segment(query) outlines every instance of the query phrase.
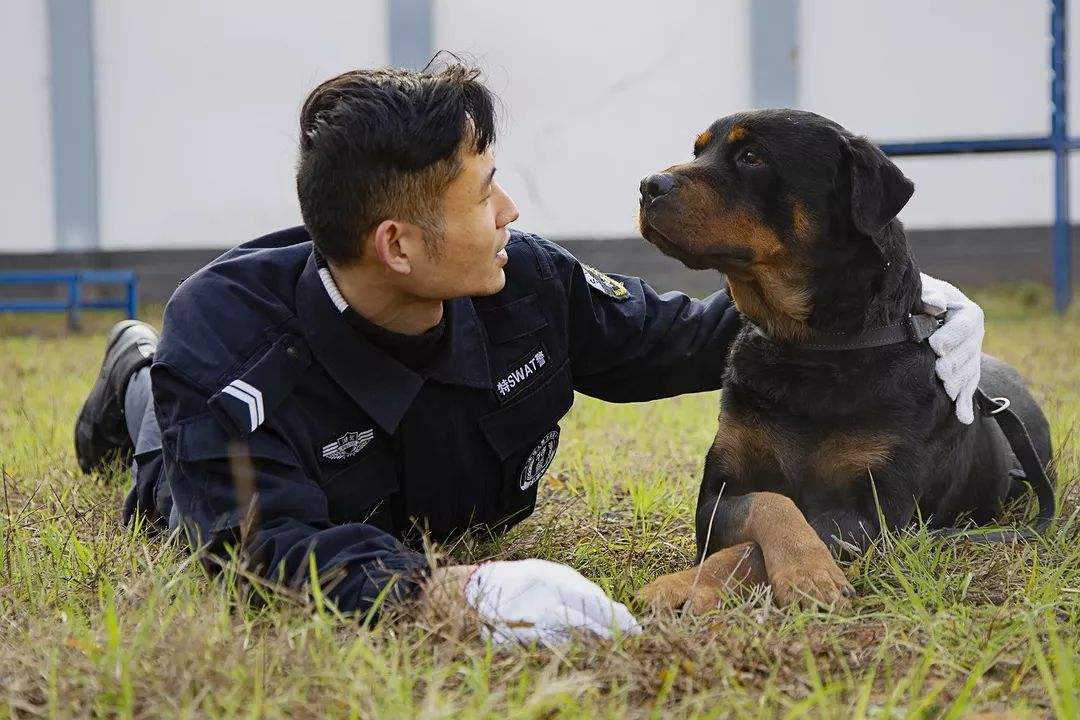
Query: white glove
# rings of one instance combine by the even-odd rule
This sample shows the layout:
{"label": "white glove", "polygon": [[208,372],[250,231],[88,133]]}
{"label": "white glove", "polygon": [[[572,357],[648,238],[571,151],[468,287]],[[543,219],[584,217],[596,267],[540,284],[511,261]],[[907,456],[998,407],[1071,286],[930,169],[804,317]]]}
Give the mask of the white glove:
{"label": "white glove", "polygon": [[951,284],[922,274],[922,300],[931,314],[945,317],[944,325],[929,336],[929,344],[939,357],[935,364],[936,373],[943,383],[945,391],[955,403],[955,413],[960,422],[970,425],[974,420],[973,397],[979,383],[981,372],[981,349],[984,332],[984,315],[982,309]]}
{"label": "white glove", "polygon": [[482,564],[470,575],[465,588],[465,601],[481,616],[493,641],[497,644],[516,641],[527,643],[538,641],[547,644],[560,643],[569,639],[571,630],[586,630],[606,639],[611,638],[616,630],[623,633],[636,634],[641,632],[641,626],[625,606],[610,599],[601,588],[570,567],[541,559],[528,559],[519,561],[498,561]]}

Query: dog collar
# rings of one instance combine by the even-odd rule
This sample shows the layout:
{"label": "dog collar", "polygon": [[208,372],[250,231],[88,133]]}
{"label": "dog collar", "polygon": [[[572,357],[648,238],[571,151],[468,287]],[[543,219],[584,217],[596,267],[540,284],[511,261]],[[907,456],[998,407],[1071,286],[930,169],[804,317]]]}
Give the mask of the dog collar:
{"label": "dog collar", "polygon": [[[938,317],[923,313],[910,314],[903,321],[890,325],[868,330],[855,334],[814,332],[809,342],[803,343],[785,342],[781,344],[802,349],[830,351],[841,351],[873,348],[905,342],[921,343],[940,327],[942,322]],[[767,339],[772,340],[760,327],[753,325],[754,332]]]}

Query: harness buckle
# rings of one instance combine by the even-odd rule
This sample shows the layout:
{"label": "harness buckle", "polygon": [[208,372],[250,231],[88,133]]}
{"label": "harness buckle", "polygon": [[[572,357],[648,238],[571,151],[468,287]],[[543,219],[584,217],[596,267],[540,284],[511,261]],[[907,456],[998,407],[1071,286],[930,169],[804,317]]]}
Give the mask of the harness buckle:
{"label": "harness buckle", "polygon": [[923,342],[934,332],[942,326],[944,319],[923,313],[909,315],[907,319],[907,328],[909,339],[914,342]]}

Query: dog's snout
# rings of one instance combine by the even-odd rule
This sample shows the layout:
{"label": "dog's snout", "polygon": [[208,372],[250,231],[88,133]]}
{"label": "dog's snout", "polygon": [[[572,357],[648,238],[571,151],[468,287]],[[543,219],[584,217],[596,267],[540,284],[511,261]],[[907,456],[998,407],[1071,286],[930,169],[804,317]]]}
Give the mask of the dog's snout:
{"label": "dog's snout", "polygon": [[643,199],[650,199],[659,197],[666,194],[671,191],[675,184],[675,180],[674,176],[668,173],[659,173],[647,177],[642,180],[640,186],[640,191]]}

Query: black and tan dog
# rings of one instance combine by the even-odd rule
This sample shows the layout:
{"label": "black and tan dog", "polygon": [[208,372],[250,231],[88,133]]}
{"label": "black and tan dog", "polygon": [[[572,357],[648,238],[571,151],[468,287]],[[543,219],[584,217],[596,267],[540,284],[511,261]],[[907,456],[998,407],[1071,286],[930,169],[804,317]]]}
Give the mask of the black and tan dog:
{"label": "black and tan dog", "polygon": [[[646,239],[691,268],[715,268],[725,273],[733,299],[748,322],[732,348],[724,378],[719,429],[706,460],[696,519],[699,567],[661,577],[642,590],[642,598],[652,606],[700,610],[715,606],[719,594],[736,584],[769,583],[779,604],[806,601],[843,604],[854,592],[830,553],[849,545],[864,547],[880,535],[879,518],[892,530],[922,517],[932,528],[991,521],[1006,498],[1023,487],[1011,475],[1012,455],[998,424],[983,414],[971,425],[961,425],[934,372],[935,354],[924,341],[845,349],[843,340],[906,324],[922,310],[920,277],[897,216],[915,187],[875,145],[823,117],[807,112],[775,110],[740,114],[719,120],[697,138],[693,160],[643,180],[639,225]],[[1029,430],[1040,459],[1050,460],[1050,436],[1046,419],[1011,367],[984,355],[982,387],[992,395],[1007,396]]]}

